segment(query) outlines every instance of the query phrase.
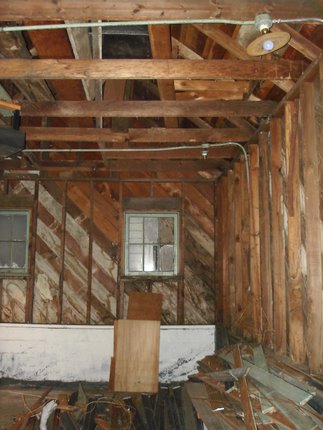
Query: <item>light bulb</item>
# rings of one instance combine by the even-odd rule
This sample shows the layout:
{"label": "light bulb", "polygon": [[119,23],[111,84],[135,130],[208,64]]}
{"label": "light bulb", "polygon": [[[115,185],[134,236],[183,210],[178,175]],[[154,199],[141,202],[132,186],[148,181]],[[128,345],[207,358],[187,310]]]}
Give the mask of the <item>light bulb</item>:
{"label": "light bulb", "polygon": [[273,50],[274,46],[274,42],[270,39],[268,39],[263,42],[263,48],[265,51],[269,51]]}

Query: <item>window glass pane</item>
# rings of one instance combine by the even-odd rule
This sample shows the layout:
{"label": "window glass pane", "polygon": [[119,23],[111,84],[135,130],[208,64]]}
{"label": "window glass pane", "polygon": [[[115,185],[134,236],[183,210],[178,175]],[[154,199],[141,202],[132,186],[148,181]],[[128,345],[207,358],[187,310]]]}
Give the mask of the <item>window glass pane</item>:
{"label": "window glass pane", "polygon": [[138,271],[142,271],[143,269],[143,247],[140,245],[129,245],[128,252],[128,265],[129,271],[133,272]]}
{"label": "window glass pane", "polygon": [[24,268],[25,266],[25,259],[26,243],[24,242],[13,242],[12,245],[12,260],[11,267],[14,268]]}
{"label": "window glass pane", "polygon": [[26,240],[27,232],[27,215],[25,214],[16,214],[12,216],[13,223],[12,228],[12,239],[15,240]]}
{"label": "window glass pane", "polygon": [[165,245],[160,247],[159,258],[159,270],[162,272],[173,272],[174,270],[174,246],[172,245]]}
{"label": "window glass pane", "polygon": [[144,271],[150,272],[158,270],[157,269],[157,246],[151,245],[145,245],[144,250],[145,250],[144,257]]}
{"label": "window glass pane", "polygon": [[159,219],[160,223],[160,243],[174,243],[174,218],[172,217],[163,217]]}
{"label": "window glass pane", "polygon": [[11,243],[5,242],[1,242],[0,245],[0,268],[9,268],[11,265]]}
{"label": "window glass pane", "polygon": [[143,243],[143,217],[132,216],[128,218],[130,219],[129,220],[128,239],[129,243]]}
{"label": "window glass pane", "polygon": [[158,241],[158,228],[159,218],[155,217],[145,217],[144,220],[144,242],[147,243],[157,243]]}
{"label": "window glass pane", "polygon": [[12,220],[11,215],[5,214],[1,214],[0,217],[0,240],[10,240],[11,238],[11,226]]}

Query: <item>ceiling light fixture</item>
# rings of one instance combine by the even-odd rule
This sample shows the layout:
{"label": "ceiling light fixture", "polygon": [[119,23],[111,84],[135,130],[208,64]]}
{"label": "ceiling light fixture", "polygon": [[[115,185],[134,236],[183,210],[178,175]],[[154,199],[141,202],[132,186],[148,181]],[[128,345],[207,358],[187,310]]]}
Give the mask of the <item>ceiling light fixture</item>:
{"label": "ceiling light fixture", "polygon": [[288,32],[280,31],[274,33],[270,33],[270,28],[272,27],[273,21],[269,14],[265,13],[257,15],[255,19],[255,25],[257,29],[263,34],[250,43],[247,48],[247,53],[251,56],[258,56],[265,55],[272,52],[276,51],[286,45],[290,39],[290,35]]}

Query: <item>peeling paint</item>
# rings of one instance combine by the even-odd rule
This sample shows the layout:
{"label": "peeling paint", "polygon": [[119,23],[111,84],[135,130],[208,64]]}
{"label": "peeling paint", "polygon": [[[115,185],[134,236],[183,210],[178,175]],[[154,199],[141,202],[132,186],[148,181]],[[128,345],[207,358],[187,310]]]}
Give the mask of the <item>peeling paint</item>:
{"label": "peeling paint", "polygon": [[[56,381],[73,382],[77,381],[100,382],[107,382],[110,368],[110,362],[113,351],[113,326],[76,326],[13,324],[0,324],[0,377],[31,381]],[[161,328],[160,382],[186,380],[188,375],[196,372],[197,360],[213,353],[215,346],[215,326],[168,326]]]}

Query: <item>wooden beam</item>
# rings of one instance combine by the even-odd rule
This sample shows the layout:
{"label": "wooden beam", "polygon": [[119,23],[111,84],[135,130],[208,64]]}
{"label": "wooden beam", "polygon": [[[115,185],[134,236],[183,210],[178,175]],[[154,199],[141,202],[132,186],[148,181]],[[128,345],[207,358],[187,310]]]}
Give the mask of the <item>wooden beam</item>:
{"label": "wooden beam", "polygon": [[217,142],[234,141],[243,142],[248,141],[253,133],[237,128],[207,129],[174,129],[160,128],[138,129],[131,129],[126,133],[115,132],[111,129],[83,128],[53,127],[21,127],[21,130],[25,132],[27,141],[57,141],[70,142],[101,142],[122,143],[126,142],[131,143],[166,143],[175,142],[180,143]]}
{"label": "wooden beam", "polygon": [[291,36],[291,40],[290,38],[289,45],[291,46],[302,54],[306,57],[312,61],[318,57],[322,51],[320,48],[300,33],[287,24],[280,24],[278,25],[276,24],[272,26],[271,31],[283,31],[288,32]]}
{"label": "wooden beam", "polygon": [[91,79],[210,79],[264,80],[283,79],[289,80],[298,79],[304,70],[304,65],[302,61],[274,60],[270,61],[244,60],[188,60],[184,59],[156,60],[145,59],[137,60],[133,59],[119,60],[60,59],[56,60],[52,59],[1,59],[0,79]]}
{"label": "wooden beam", "polygon": [[[207,25],[195,25],[201,32],[227,50],[231,54],[235,57],[241,60],[250,60],[253,58],[248,55],[245,48],[244,48],[231,37],[223,31],[213,26]],[[293,84],[293,82],[280,80],[273,80],[273,83],[286,92],[288,92]]]}
{"label": "wooden beam", "polygon": [[[149,31],[149,36],[152,54],[153,59],[167,59],[171,58],[171,48],[170,25],[165,25],[151,26],[148,27]],[[158,80],[157,84],[161,100],[174,100],[175,98],[174,81],[166,79],[167,80]],[[172,118],[164,117],[165,127],[178,127],[178,122],[177,118]]]}
{"label": "wooden beam", "polygon": [[246,93],[249,91],[250,85],[248,81],[229,81],[223,80],[219,81],[209,80],[174,80],[175,91],[215,91],[220,93],[223,92],[241,93]]}
{"label": "wooden beam", "polygon": [[[152,19],[156,20],[175,19],[193,19],[214,18],[225,19],[254,20],[256,14],[264,10],[264,2],[260,0],[219,0],[215,3],[208,0],[201,0],[197,2],[190,0],[159,0],[155,3],[148,0],[142,0],[140,4],[127,0],[121,0],[117,2],[110,0],[72,0],[59,0],[55,2],[48,0],[32,0],[27,10],[25,0],[2,0],[0,4],[0,14],[3,21],[23,20],[28,16],[34,20],[108,20],[143,20]],[[273,18],[292,18],[317,16],[322,18],[322,8],[319,0],[306,1],[302,0],[296,3],[292,0],[286,0],[280,3],[270,2],[270,13]]]}
{"label": "wooden beam", "polygon": [[96,117],[101,115],[103,117],[166,117],[175,117],[188,116],[192,117],[237,116],[241,117],[250,116],[255,116],[260,117],[270,115],[277,104],[272,101],[244,101],[200,100],[190,100],[186,101],[137,101],[107,102],[71,101],[67,102],[63,101],[53,102],[27,103],[22,104],[21,117],[41,117],[45,116],[50,117]]}

